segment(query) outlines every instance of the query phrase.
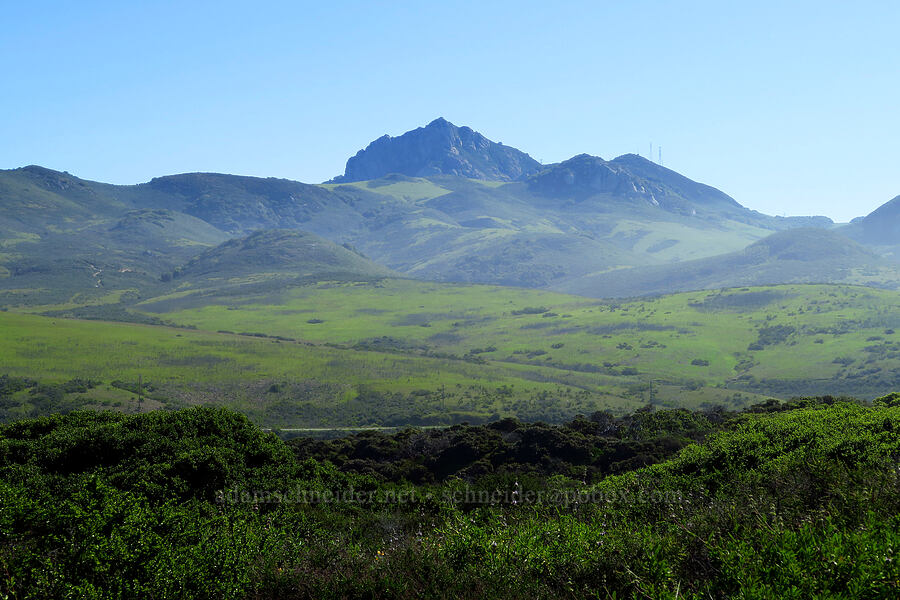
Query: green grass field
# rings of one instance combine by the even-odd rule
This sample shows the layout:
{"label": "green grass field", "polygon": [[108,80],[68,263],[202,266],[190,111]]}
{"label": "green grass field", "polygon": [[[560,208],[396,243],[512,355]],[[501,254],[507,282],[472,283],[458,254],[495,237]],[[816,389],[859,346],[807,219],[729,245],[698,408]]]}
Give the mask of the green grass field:
{"label": "green grass field", "polygon": [[[74,406],[115,407],[128,411],[206,403],[223,404],[243,411],[265,426],[291,428],[476,422],[504,416],[557,421],[603,409],[624,412],[651,402],[661,406],[698,408],[720,404],[735,409],[771,396],[838,394],[874,397],[900,388],[900,317],[897,292],[849,286],[801,285],[686,293],[649,299],[609,302],[528,289],[393,280],[360,283],[319,283],[259,294],[201,297],[189,294],[141,302],[130,309],[183,327],[83,321],[19,313],[1,313],[0,373],[54,383],[80,377],[102,383],[100,387],[78,396]],[[7,419],[35,414],[27,392],[19,391],[5,414]],[[139,377],[150,385],[140,406],[134,390]]]}
{"label": "green grass field", "polygon": [[[685,293],[656,298],[611,303],[534,290],[389,280],[365,284],[322,284],[293,289],[275,298],[251,298],[166,313],[166,319],[207,330],[251,331],[325,342],[417,352],[438,352],[481,357],[487,361],[526,364],[568,372],[592,372],[618,375],[636,372],[638,378],[711,386],[739,386],[762,380],[821,382],[850,379],[860,387],[891,387],[890,373],[897,368],[900,339],[892,331],[900,328],[900,296],[895,292],[848,286],[800,285]],[[890,389],[871,389],[861,395],[885,394]]]}
{"label": "green grass field", "polygon": [[[101,388],[113,394],[122,410],[134,411],[202,403],[223,404],[243,411],[265,425],[283,427],[372,425],[480,420],[492,416],[516,414],[556,420],[569,413],[608,409],[620,411],[640,406],[640,398],[627,398],[625,388],[602,388],[596,375],[582,374],[567,377],[551,368],[499,363],[480,363],[458,359],[360,350],[268,338],[146,325],[73,320],[0,312],[4,340],[0,347],[1,374],[33,378],[45,383],[60,383],[77,377],[102,383]],[[27,392],[17,393],[15,406],[5,406],[7,419],[35,414]],[[134,389],[141,377],[147,398],[139,407],[135,392],[122,395],[111,382],[122,382]],[[94,392],[79,395],[78,407],[105,408]]]}

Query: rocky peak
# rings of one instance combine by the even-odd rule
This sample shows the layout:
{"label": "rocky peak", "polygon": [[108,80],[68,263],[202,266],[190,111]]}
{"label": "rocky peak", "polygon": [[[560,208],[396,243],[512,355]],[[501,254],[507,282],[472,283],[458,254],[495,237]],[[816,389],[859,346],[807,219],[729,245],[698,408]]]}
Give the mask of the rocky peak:
{"label": "rocky peak", "polygon": [[458,127],[443,118],[437,118],[426,126],[405,133],[397,137],[385,135],[377,139],[348,160],[344,174],[331,181],[337,183],[375,179],[394,173],[417,177],[424,177],[436,175],[453,175],[477,179],[505,181],[513,181],[539,169],[540,164],[528,155],[516,149],[492,141],[468,127]]}

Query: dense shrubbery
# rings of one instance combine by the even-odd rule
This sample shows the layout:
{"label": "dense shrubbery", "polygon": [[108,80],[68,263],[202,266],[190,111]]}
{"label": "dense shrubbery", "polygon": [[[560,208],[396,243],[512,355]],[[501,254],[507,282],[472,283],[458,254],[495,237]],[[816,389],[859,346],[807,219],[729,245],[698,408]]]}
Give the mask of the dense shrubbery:
{"label": "dense shrubbery", "polygon": [[667,458],[692,441],[699,440],[725,418],[722,413],[695,413],[685,410],[654,411],[648,408],[618,419],[609,412],[597,412],[588,418],[580,417],[565,425],[555,426],[542,423],[526,424],[513,419],[506,419],[485,425],[456,425],[448,428],[427,430],[409,429],[390,435],[373,430],[334,440],[293,439],[289,443],[300,459],[326,460],[348,472],[371,474],[387,481],[420,483],[445,481],[452,477],[471,479],[499,473],[526,473],[542,477],[562,475],[586,482],[596,481],[605,475],[632,470]]}
{"label": "dense shrubbery", "polygon": [[[830,398],[761,405],[746,413],[645,410],[621,419],[603,412],[557,427],[506,420],[480,427],[461,426],[435,431],[407,430],[392,436],[366,434],[327,442],[294,441],[287,444],[235,413],[210,407],[135,415],[80,412],[19,422],[0,429],[0,592],[11,598],[119,598],[537,597],[766,598],[837,596],[886,599],[900,594],[900,469],[900,396],[892,394],[871,406]],[[0,387],[27,384],[2,380]]]}

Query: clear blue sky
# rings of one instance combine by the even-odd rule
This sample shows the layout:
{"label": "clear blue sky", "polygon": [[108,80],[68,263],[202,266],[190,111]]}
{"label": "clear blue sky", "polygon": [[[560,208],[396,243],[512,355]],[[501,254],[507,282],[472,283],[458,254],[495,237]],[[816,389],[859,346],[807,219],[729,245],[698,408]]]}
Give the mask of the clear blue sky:
{"label": "clear blue sky", "polygon": [[771,214],[825,214],[841,221],[867,213],[900,193],[900,39],[900,2],[752,2],[733,7],[726,2],[440,2],[75,2],[5,2],[0,11],[0,169],[39,164],[95,180],[133,184],[160,175],[192,171],[215,171],[320,182],[342,172],[346,159],[384,132],[395,136],[441,116],[523,150],[548,164],[585,152],[609,158],[662,145],[664,165],[728,192],[744,205]]}

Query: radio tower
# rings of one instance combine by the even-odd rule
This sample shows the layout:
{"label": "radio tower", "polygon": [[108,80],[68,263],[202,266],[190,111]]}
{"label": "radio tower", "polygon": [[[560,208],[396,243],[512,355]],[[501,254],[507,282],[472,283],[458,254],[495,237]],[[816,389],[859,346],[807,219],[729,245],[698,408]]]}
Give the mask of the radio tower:
{"label": "radio tower", "polygon": [[658,146],[658,162],[661,167],[663,164],[662,155],[661,146]]}

